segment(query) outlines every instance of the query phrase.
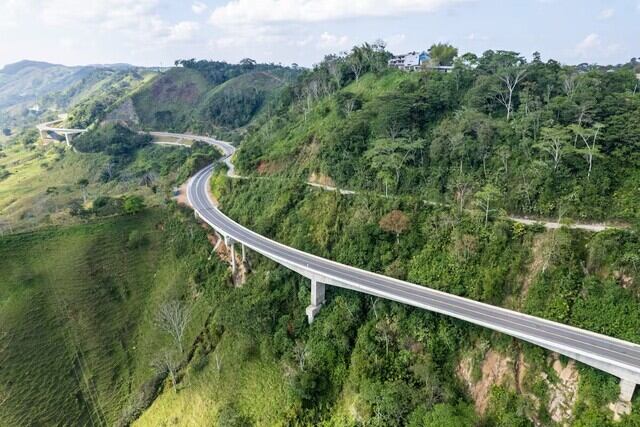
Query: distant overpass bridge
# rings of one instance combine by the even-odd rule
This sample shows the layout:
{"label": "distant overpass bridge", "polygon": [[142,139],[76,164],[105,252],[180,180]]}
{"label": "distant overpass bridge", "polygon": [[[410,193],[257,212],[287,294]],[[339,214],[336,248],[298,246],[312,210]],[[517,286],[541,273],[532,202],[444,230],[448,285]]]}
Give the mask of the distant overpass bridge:
{"label": "distant overpass bridge", "polygon": [[61,123],[62,119],[52,121],[37,125],[36,127],[40,133],[40,137],[44,140],[48,137],[50,133],[56,134],[64,137],[67,144],[70,146],[72,140],[75,135],[81,134],[87,131],[87,129],[82,129],[66,128],[55,126],[57,124]]}

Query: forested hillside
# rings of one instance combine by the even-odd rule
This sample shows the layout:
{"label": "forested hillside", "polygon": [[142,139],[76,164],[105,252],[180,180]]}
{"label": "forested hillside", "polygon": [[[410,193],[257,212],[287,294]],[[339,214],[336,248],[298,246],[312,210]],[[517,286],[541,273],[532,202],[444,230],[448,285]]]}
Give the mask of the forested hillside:
{"label": "forested hillside", "polygon": [[112,96],[95,98],[92,103],[81,104],[72,111],[70,121],[73,126],[85,126],[105,120],[110,121],[119,120],[127,123],[131,126],[147,130],[187,131],[211,134],[238,141],[242,134],[240,130],[254,119],[266,104],[294,79],[298,71],[290,68],[269,64],[258,64],[247,58],[241,64],[229,64],[224,62],[187,60],[175,61],[177,65],[147,82],[138,89],[117,97]]}
{"label": "forested hillside", "polygon": [[640,174],[640,93],[633,65],[606,71],[600,68],[564,66],[553,60],[543,62],[537,53],[530,62],[515,52],[489,51],[478,57],[469,53],[457,59],[450,74],[427,69],[421,72],[409,73],[386,68],[388,55],[380,45],[355,48],[348,56],[329,57],[306,74],[281,97],[279,110],[263,121],[262,127],[246,139],[238,156],[238,166],[246,173],[274,174],[306,179],[314,173],[342,187],[394,195],[413,195],[430,201],[456,204],[462,209],[476,205],[489,205],[488,211],[497,212],[502,209],[510,213],[579,220],[607,220],[637,221],[640,217],[638,209]]}

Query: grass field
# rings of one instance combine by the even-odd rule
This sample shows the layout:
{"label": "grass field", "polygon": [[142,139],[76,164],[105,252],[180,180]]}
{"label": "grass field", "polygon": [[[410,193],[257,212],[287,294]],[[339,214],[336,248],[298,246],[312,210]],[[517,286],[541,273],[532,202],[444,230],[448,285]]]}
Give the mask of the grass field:
{"label": "grass field", "polygon": [[[154,373],[151,362],[160,345],[166,345],[166,339],[153,325],[154,315],[160,303],[176,293],[184,294],[189,277],[184,264],[163,247],[162,211],[135,216],[119,217],[84,224],[0,237],[0,426],[50,425],[113,425],[127,406],[130,398]],[[138,230],[144,237],[143,244],[132,247],[128,239],[133,230]],[[200,328],[202,318],[195,316],[191,338]]]}
{"label": "grass field", "polygon": [[[220,412],[232,408],[234,413],[242,414],[252,420],[256,426],[270,426],[282,424],[288,414],[295,413],[297,401],[292,394],[281,365],[275,361],[265,360],[261,358],[245,360],[242,350],[237,343],[232,342],[235,337],[225,334],[213,353],[202,355],[189,367],[184,380],[185,386],[177,393],[165,391],[133,426],[138,427],[177,426],[198,426],[219,425]],[[220,364],[219,371],[216,356]]]}
{"label": "grass field", "polygon": [[[166,159],[170,158],[180,159],[187,156],[179,153],[177,148],[166,148],[151,146],[140,149],[130,164],[122,171],[117,179],[105,182],[100,179],[100,175],[109,161],[109,157],[99,153],[77,153],[59,144],[51,143],[45,146],[39,145],[30,150],[19,144],[8,144],[3,147],[0,157],[0,171],[5,170],[9,172],[8,176],[0,180],[0,234],[20,230],[47,225],[59,225],[77,222],[77,218],[70,216],[70,206],[74,203],[90,207],[93,200],[100,196],[120,197],[126,194],[137,194],[144,197],[148,206],[161,205],[165,195],[172,185],[177,172],[171,169],[161,170]],[[150,168],[153,173],[158,191],[153,192],[151,188],[140,183],[140,176]],[[84,203],[83,190],[77,182],[82,179],[87,179],[89,183],[86,189],[87,204]]]}
{"label": "grass field", "polygon": [[195,107],[210,86],[201,74],[193,70],[181,68],[174,68],[141,86],[132,96],[134,106],[143,128],[151,130],[165,130],[178,125],[183,120],[187,120],[191,114],[191,109]]}

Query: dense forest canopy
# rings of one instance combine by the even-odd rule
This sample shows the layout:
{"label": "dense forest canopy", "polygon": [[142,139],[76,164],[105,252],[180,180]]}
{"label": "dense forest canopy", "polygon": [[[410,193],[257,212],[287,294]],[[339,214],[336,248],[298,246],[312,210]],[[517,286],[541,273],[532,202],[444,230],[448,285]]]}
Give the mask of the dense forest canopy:
{"label": "dense forest canopy", "polygon": [[[389,55],[383,43],[355,47],[348,54],[328,56],[311,70],[306,71],[280,98],[277,112],[266,118],[244,144],[238,156],[239,166],[246,172],[253,172],[260,168],[305,177],[314,172],[326,174],[340,186],[394,194],[409,194],[466,207],[478,196],[485,195],[495,199],[494,206],[515,213],[555,217],[568,215],[574,218],[637,220],[640,176],[640,94],[636,73],[640,71],[637,62],[611,68],[565,66],[553,60],[543,61],[537,52],[530,61],[516,52],[490,50],[479,56],[468,53],[454,59],[452,72],[442,73],[426,66],[421,72],[409,73],[387,68]],[[299,162],[285,164],[284,158],[298,155]],[[448,46],[433,46],[442,50]]]}

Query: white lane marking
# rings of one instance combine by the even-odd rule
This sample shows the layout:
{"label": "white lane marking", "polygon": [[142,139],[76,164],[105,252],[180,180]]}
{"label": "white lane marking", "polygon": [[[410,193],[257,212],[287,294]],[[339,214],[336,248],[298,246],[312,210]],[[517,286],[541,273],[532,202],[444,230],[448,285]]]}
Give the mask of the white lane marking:
{"label": "white lane marking", "polygon": [[[355,284],[356,280],[347,277],[360,275],[365,277],[356,277],[357,281],[363,281],[370,284],[374,292],[377,287],[379,292],[383,292],[387,290],[397,294],[402,294],[410,297],[414,299],[418,298],[431,300],[433,304],[452,307],[461,313],[449,312],[448,314],[445,308],[440,308],[444,313],[456,318],[464,313],[472,313],[470,318],[473,323],[474,316],[492,319],[507,325],[516,325],[526,330],[532,330],[539,333],[542,332],[548,336],[552,336],[578,343],[587,348],[589,347],[602,349],[604,352],[617,354],[629,359],[640,360],[638,357],[631,354],[603,347],[596,343],[592,343],[569,337],[565,335],[560,335],[548,330],[541,330],[538,326],[537,328],[520,322],[528,320],[525,318],[520,318],[521,314],[516,312],[510,313],[500,313],[513,318],[502,318],[486,312],[473,311],[472,308],[456,305],[445,300],[439,299],[440,295],[436,296],[428,295],[429,291],[434,291],[429,288],[413,285],[418,287],[423,294],[415,293],[395,287],[393,283],[384,283],[383,277],[380,283],[373,282],[366,276],[373,273],[345,265],[341,268],[348,271],[341,271],[333,268],[327,264],[332,261],[321,258],[318,260],[313,260],[310,256],[311,254],[302,253],[302,256],[293,252],[293,248],[282,249],[277,246],[285,246],[250,231],[231,220],[214,207],[208,210],[214,210],[220,215],[222,219],[229,222],[228,226],[230,231],[226,232],[231,235],[235,231],[239,231],[249,237],[254,237],[247,232],[257,235],[256,240],[266,246],[263,250],[266,256],[271,251],[279,255],[285,260],[297,264],[302,260],[304,265],[298,264],[304,268],[311,269],[307,262],[311,258],[311,263],[318,263],[316,269],[318,273],[323,274],[322,269],[341,275],[342,277],[334,275],[334,279],[338,281],[351,281]],[[580,337],[580,333],[565,329],[565,325],[545,325],[561,331],[566,334],[570,333],[583,339],[588,337]],[[197,189],[206,184],[206,177],[208,170],[203,170],[201,175],[197,178]],[[198,202],[203,206],[207,206],[208,203],[202,200],[202,191],[195,191]],[[482,303],[466,300],[461,302],[468,306]],[[521,333],[526,334],[526,331],[519,331],[511,326],[515,333]],[[211,222],[215,222],[216,218],[212,216]],[[533,319],[532,322],[538,321],[544,319]],[[532,336],[533,339],[543,339]],[[205,218],[209,212],[205,211]],[[496,309],[500,309],[497,307],[488,306]],[[611,337],[601,336],[606,339]],[[239,228],[234,231],[234,227]],[[347,276],[346,280],[343,276]],[[451,295],[448,297],[455,297]]]}

